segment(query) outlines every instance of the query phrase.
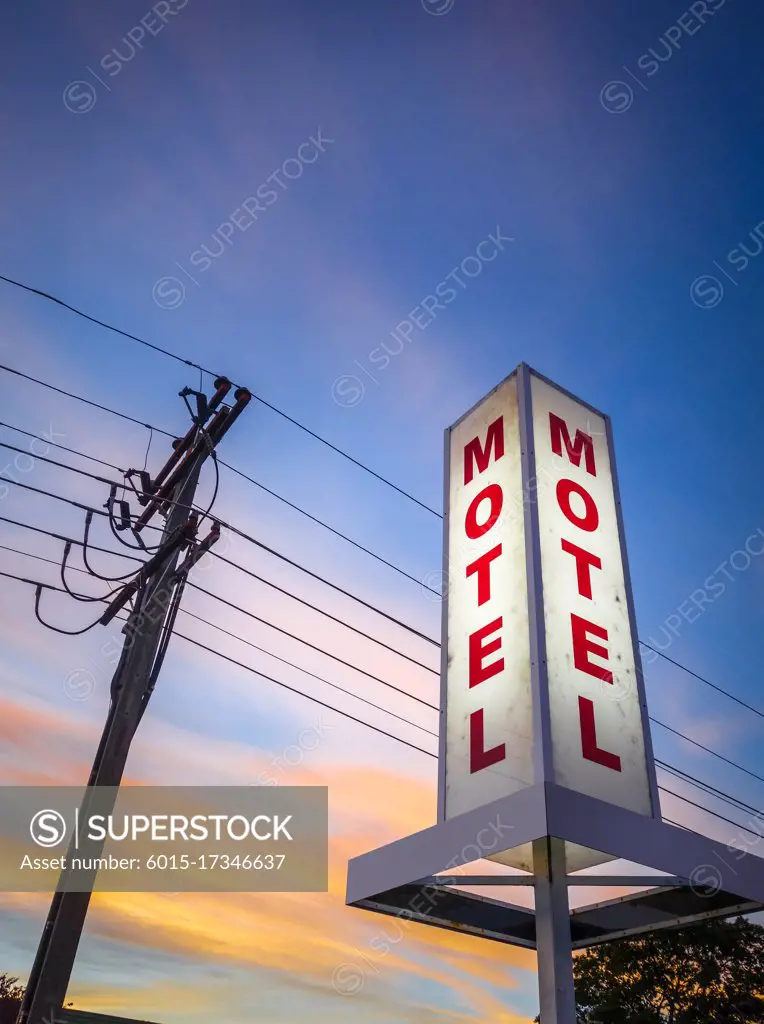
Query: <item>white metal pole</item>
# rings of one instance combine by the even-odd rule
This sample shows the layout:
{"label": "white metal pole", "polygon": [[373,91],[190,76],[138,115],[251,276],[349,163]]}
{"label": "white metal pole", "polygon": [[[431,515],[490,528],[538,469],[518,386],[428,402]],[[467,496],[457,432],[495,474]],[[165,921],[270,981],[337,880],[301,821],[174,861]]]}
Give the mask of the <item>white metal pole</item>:
{"label": "white metal pole", "polygon": [[535,907],[540,1005],[540,1024],[576,1024],[576,1008],[574,988],[570,920],[564,841],[549,836],[535,841],[533,845],[533,858],[535,881]]}

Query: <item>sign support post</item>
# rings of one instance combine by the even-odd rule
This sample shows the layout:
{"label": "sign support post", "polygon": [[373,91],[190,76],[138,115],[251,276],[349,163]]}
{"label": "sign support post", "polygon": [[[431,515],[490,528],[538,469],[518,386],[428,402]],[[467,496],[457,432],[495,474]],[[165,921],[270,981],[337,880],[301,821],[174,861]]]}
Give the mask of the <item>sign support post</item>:
{"label": "sign support post", "polygon": [[565,841],[550,837],[535,840],[533,847],[535,905],[540,1007],[540,1024],[576,1024],[576,1008],[574,988],[570,917],[565,860]]}

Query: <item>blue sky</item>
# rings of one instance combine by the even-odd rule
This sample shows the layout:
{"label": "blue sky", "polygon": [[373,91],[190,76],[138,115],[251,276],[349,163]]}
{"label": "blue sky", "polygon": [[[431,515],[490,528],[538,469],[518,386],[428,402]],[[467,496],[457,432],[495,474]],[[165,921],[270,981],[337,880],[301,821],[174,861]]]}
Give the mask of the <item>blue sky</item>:
{"label": "blue sky", "polygon": [[[764,557],[719,577],[718,568],[764,526],[760,389],[764,214],[761,186],[761,7],[752,0],[683,4],[550,0],[398,0],[377,4],[227,1],[224,10],[196,0],[167,0],[165,25],[148,5],[31,1],[3,12],[2,272],[236,380],[440,511],[442,430],[523,360],[613,417],[640,636],[666,643],[665,620],[714,574],[726,587],[694,623],[683,622],[666,653],[759,707]],[[440,521],[255,402],[225,442],[225,459],[423,581],[440,566]],[[212,780],[221,751],[255,773],[316,718],[319,708],[176,644],[131,761],[132,776],[148,780],[189,771],[189,737],[211,753],[196,766],[199,782]],[[185,427],[178,389],[199,384],[197,373],[0,281],[0,361],[172,431]],[[63,752],[14,734],[5,737],[4,766],[29,742],[42,772],[85,764],[105,708],[106,668],[89,702],[68,701],[59,680],[96,653],[101,640],[54,641],[32,624],[30,593],[3,587],[5,662],[1,693],[64,737]],[[235,476],[224,472],[218,510],[269,544],[435,635],[440,608],[431,595]],[[395,960],[399,988],[368,984],[362,1019],[404,1020],[420,1003],[433,1020],[482,1020],[505,1004],[508,1021],[533,1017],[533,963],[504,951],[510,988],[492,1005],[494,979],[451,991],[447,982],[448,941],[441,936]],[[124,908],[104,907],[102,928],[126,949],[131,996],[114,999],[95,930],[86,938],[75,977],[83,1005],[129,1009],[176,1020],[172,995],[187,983],[187,958],[235,973],[233,961],[170,942],[164,996]],[[761,774],[760,720],[668,664],[647,666],[651,713]],[[32,431],[58,430],[66,443],[123,466],[143,460],[148,432],[1,374],[4,420]],[[422,795],[399,821],[361,820],[357,841],[426,826],[435,772],[430,760],[331,716],[336,729],[310,766],[321,782],[357,771],[402,773]],[[214,578],[285,625],[298,623],[434,701],[438,683],[322,627],[249,579],[222,575]],[[331,957],[313,972],[297,963],[252,968],[272,975],[270,1020],[286,1019],[318,998],[327,1018],[363,1012],[331,991]],[[495,232],[512,239],[402,346],[389,335]],[[762,786],[656,728],[656,754],[760,806]],[[376,620],[242,542],[230,556],[373,630]],[[23,975],[45,907],[12,899],[2,911],[16,938],[2,940],[0,968]],[[4,498],[0,513],[58,529],[81,530],[77,512],[14,492]],[[376,685],[270,635],[271,648],[378,701]],[[104,500],[98,485],[38,464],[35,480],[85,501]],[[56,545],[0,523],[4,543],[56,557]],[[334,893],[331,918],[347,937],[364,927]],[[269,181],[276,194],[252,221],[242,204],[265,193]],[[391,640],[436,665],[427,649],[390,627]],[[349,830],[363,808],[349,795],[338,830]],[[188,606],[227,622],[223,610],[193,594]],[[49,571],[3,551],[7,571]],[[78,613],[51,599],[50,614],[80,624]],[[252,1013],[245,986],[230,1019]],[[161,465],[167,440],[153,437],[150,458]],[[384,342],[395,352],[385,366],[371,356]],[[253,623],[237,618],[234,629],[266,637]],[[484,950],[466,943],[472,971]],[[241,647],[235,656],[266,665]]]}

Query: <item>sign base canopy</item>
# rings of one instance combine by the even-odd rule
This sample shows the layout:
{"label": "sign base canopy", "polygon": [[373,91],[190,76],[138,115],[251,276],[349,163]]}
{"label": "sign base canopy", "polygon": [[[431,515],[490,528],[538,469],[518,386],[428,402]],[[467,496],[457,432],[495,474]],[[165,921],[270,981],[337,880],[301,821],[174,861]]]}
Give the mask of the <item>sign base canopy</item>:
{"label": "sign base canopy", "polygon": [[[486,876],[471,876],[464,866],[489,855],[496,856],[549,836],[592,852],[595,861],[619,858],[665,874],[666,880],[656,875],[654,888],[575,909],[570,916],[572,948],[580,948],[663,928],[677,928],[705,919],[750,913],[764,909],[764,859],[683,829],[550,783],[535,786],[462,814],[356,858],[349,862],[346,903],[353,906],[528,948],[536,948],[536,916],[531,909],[467,892],[457,886],[486,884]],[[495,888],[533,882],[533,875],[519,877],[515,874],[490,878]],[[568,886],[592,883],[592,876],[567,875]],[[615,882],[605,876],[597,876],[602,887]],[[634,885],[646,885],[646,877],[629,879]],[[630,881],[618,875],[616,885],[625,886]]]}

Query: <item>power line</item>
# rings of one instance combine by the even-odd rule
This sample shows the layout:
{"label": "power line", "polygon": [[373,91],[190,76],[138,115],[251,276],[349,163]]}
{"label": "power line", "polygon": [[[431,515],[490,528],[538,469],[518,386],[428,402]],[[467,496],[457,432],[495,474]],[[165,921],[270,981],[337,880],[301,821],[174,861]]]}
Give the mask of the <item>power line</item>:
{"label": "power line", "polygon": [[203,649],[233,664],[310,700],[330,710],[354,721],[403,744],[410,748],[433,757],[438,756],[394,734],[389,733],[384,730],[320,700],[316,697],[310,696],[285,683],[254,668],[181,633],[176,630],[175,635],[198,647]]}
{"label": "power line", "polygon": [[[0,516],[0,520],[19,527],[48,536],[54,539],[79,546],[84,546],[84,542],[67,537],[67,536],[4,516]],[[96,551],[135,561],[143,564],[144,561],[132,555],[88,543],[89,548]]]}
{"label": "power line", "polygon": [[[85,459],[98,463],[121,473],[125,472],[122,468],[98,458],[83,453],[42,436],[4,422],[0,421],[0,427],[5,427],[16,432],[44,443],[49,446],[56,447]],[[30,454],[31,457],[40,457],[31,452],[26,454]]]}
{"label": "power line", "polygon": [[[359,695],[353,691],[349,690],[286,659],[196,614],[185,609],[181,608],[181,612],[214,629],[274,659],[356,699],[369,706],[437,738],[438,733],[412,722],[408,719]],[[414,696],[406,693],[410,697]]]}
{"label": "power line", "polygon": [[379,639],[332,614],[254,572],[216,552],[210,552],[226,564],[243,572],[258,581],[330,620],[376,644],[432,674],[439,675],[439,671],[430,667]]}
{"label": "power line", "polygon": [[[59,501],[65,503],[82,511],[89,512],[102,518],[111,519],[109,513],[102,510],[96,509],[70,498],[10,478],[5,481],[12,485]],[[150,524],[146,524],[146,528],[161,532],[163,528]],[[178,503],[169,501],[168,503],[173,505]]]}
{"label": "power line", "polygon": [[[384,647],[393,653],[434,674],[439,674],[434,670],[372,636],[356,628],[312,604],[271,583],[258,575],[247,570],[223,556],[216,556],[222,561],[235,568],[240,568],[248,574],[289,597],[326,616],[341,625]],[[8,517],[0,516],[0,520],[59,540],[63,542],[85,548],[85,542],[38,527],[35,527]],[[189,580],[189,586],[230,605],[234,609],[282,632],[281,628],[272,623],[255,615],[212,592],[198,586]],[[407,693],[382,679],[367,672],[339,658],[322,649],[310,644],[293,634],[289,634],[295,639],[341,663],[358,671],[403,693]],[[140,561],[133,556],[123,555],[119,552],[88,543],[88,547],[93,550],[109,554],[114,554]],[[427,706],[437,709],[435,705],[428,704]],[[97,511],[92,509],[88,511]]]}
{"label": "power line", "polygon": [[192,588],[218,601],[248,617],[277,631],[313,650],[324,655],[341,664],[414,700],[422,705],[437,711],[438,706],[418,697],[372,673],[318,646],[234,603],[225,598],[190,581],[188,585]]}
{"label": "power line", "polygon": [[732,796],[676,767],[656,759],[655,763],[662,769],[670,773],[680,781],[687,783],[702,791],[706,794],[727,803],[736,809],[752,813],[758,817],[764,817],[764,812],[752,806],[737,798]]}
{"label": "power line", "polygon": [[[256,539],[251,535],[216,516],[220,524],[234,534],[265,551],[370,610],[380,615],[389,621],[435,646],[440,646],[437,641],[408,624],[320,575],[308,569],[282,553]],[[77,449],[66,447],[10,425],[0,423],[12,429],[47,442],[54,447],[59,447],[82,458],[103,462]],[[250,575],[255,575],[244,567],[231,562],[216,552],[210,551],[215,557]],[[102,463],[124,474],[124,470],[109,463]],[[70,469],[76,472],[75,468],[56,462],[55,464],[61,468]],[[56,497],[50,492],[45,492],[51,497]]]}
{"label": "power line", "polygon": [[640,644],[655,653],[666,661],[681,669],[690,675],[709,686],[709,687],[726,696],[751,712],[764,719],[764,712],[749,704],[720,687],[709,680],[671,658],[649,644],[640,640]]}
{"label": "power line", "polygon": [[758,781],[764,782],[764,777],[757,774],[729,759],[708,747],[694,740],[672,727],[650,716],[651,721],[684,740],[712,755],[716,757],[733,767],[737,768]]}
{"label": "power line", "polygon": [[433,588],[428,586],[399,566],[348,536],[261,483],[243,471],[231,465],[220,460],[220,464],[267,493],[343,540],[398,573],[405,578],[439,596],[439,592]]}
{"label": "power line", "polygon": [[[408,691],[345,660],[264,618],[195,583],[189,579],[187,585],[192,588],[249,617],[281,633],[303,645],[369,678],[430,709],[437,711],[438,706],[414,695]],[[43,529],[0,517],[4,520],[29,529],[84,548],[83,542],[47,531]],[[30,555],[44,561],[48,561],[57,566],[61,563],[36,555]],[[30,554],[10,548],[7,550],[15,550],[17,554]],[[94,548],[94,550],[107,551],[102,548]],[[50,589],[60,589],[55,586]]]}
{"label": "power line", "polygon": [[0,363],[0,371],[8,372],[25,379],[35,384],[103,411],[144,428],[158,432],[174,440],[176,435],[157,427],[153,426],[127,414],[121,412],[48,383]]}
{"label": "power line", "polygon": [[[217,459],[216,462],[235,473],[310,520],[402,576],[436,595],[440,596],[437,590],[427,585],[392,562],[338,530],[258,481],[253,477],[221,459]],[[174,435],[162,429],[141,421],[131,416],[59,388],[0,363],[0,371],[6,371],[24,378],[32,382],[121,418],[150,430],[163,434],[174,439]]]}
{"label": "power line", "polygon": [[[282,553],[258,540],[245,532],[221,521],[222,525],[238,536],[316,580],[371,611],[436,647],[440,647],[440,642],[365,600],[324,577],[303,566]],[[230,561],[218,553],[211,550],[212,555],[218,559],[233,565],[238,569],[249,574],[249,570]]]}
{"label": "power line", "polygon": [[[398,736],[370,723],[357,718],[353,715],[304,692],[274,677],[262,672],[175,630],[174,635],[266,680],[308,699],[340,715],[356,722],[422,753],[436,757],[438,756]],[[63,592],[61,588],[55,587],[48,584],[41,584],[36,581],[0,570],[0,576],[15,580],[34,587],[41,586],[48,589]]]}
{"label": "power line", "polygon": [[[399,742],[428,756],[437,758],[437,754],[420,747],[398,736],[362,720],[353,715],[303,692],[236,659],[194,639],[176,631],[175,635],[212,654],[222,658],[226,661],[308,699],[326,708]],[[683,801],[718,819],[734,826],[760,838],[759,834],[736,822],[665,787],[659,786],[662,791]],[[33,586],[41,586],[61,592],[61,588],[55,587],[45,584],[39,584],[32,580],[2,571],[0,571],[0,575]],[[202,620],[208,625],[217,628],[215,624]],[[681,827],[686,827],[670,821],[670,819],[663,819]],[[378,710],[387,711],[383,708],[374,705]],[[230,634],[236,639],[243,640],[234,634]]]}
{"label": "power line", "polygon": [[89,472],[80,468],[61,463],[46,456],[36,454],[31,454],[16,446],[0,441],[0,447],[9,450],[28,456],[31,458],[62,468],[109,486],[118,487],[124,486],[123,484]]}
{"label": "power line", "polygon": [[[387,613],[352,594],[335,586],[324,578],[311,571],[298,563],[293,561],[280,553],[256,540],[246,532],[238,527],[226,522],[222,518],[219,522],[234,534],[251,543],[286,561],[307,573],[313,578],[321,581],[331,587],[337,590],[356,601],[383,615],[397,625],[416,634],[422,639],[426,640],[436,646],[440,646],[437,641],[416,630],[412,627],[405,623],[403,623]],[[678,669],[680,669],[699,681],[704,683],[725,696],[729,697],[730,700],[734,700],[738,705],[745,708],[761,718],[764,718],[764,714],[745,701],[736,696],[717,684],[682,665],[673,658],[649,645],[640,640],[639,643],[651,650],[660,657],[664,658]],[[116,485],[114,480],[109,480],[76,468],[50,459],[45,459],[43,460],[64,469],[69,469],[74,472],[89,476],[98,481],[112,485]],[[230,565],[243,571],[255,579],[260,580],[260,582],[264,583],[277,589],[282,589],[264,580],[255,573],[248,569],[219,555],[215,552],[212,552],[213,555]],[[79,508],[86,508],[80,504],[61,497],[32,486],[15,480],[9,480],[8,482],[33,490],[41,494],[46,494],[48,497],[55,498],[61,501],[67,501]],[[660,725],[671,730],[684,739],[691,743],[695,742],[694,740],[680,732],[666,725],[658,719],[650,718],[656,725]],[[405,654],[400,655],[406,658],[415,664],[434,674],[437,674],[435,670],[429,669],[414,659]],[[347,624],[343,624],[355,632],[361,633],[371,639],[378,643],[382,643],[382,646],[386,647],[389,645],[383,643],[356,629]],[[236,472],[260,486],[257,481],[238,470],[234,470]],[[14,449],[13,445],[8,445],[0,441],[0,445],[8,447],[15,451],[23,451],[18,449]],[[314,610],[320,610],[309,604],[301,599],[297,598],[296,599],[309,606],[314,608]],[[384,561],[386,561],[379,556],[374,554],[374,552],[369,552],[374,557]],[[700,746],[703,750],[707,750],[707,748],[703,748],[703,744],[699,743],[695,743],[695,745]],[[96,514],[103,516],[108,514],[103,512],[97,512]],[[397,568],[391,562],[385,562],[393,568]],[[397,571],[404,572],[405,575],[410,575],[401,569],[397,569]],[[77,455],[81,455],[83,454],[72,450]],[[330,526],[326,527],[334,532],[333,528]],[[713,751],[708,752],[712,754],[717,754]],[[409,579],[414,580],[414,577],[409,577]],[[356,542],[350,541],[351,545]],[[321,520],[314,520],[317,522],[321,522]],[[336,616],[329,615],[329,617],[334,617]],[[160,527],[151,527],[155,529]],[[363,550],[367,551],[369,550],[364,548]],[[715,756],[722,757],[721,755],[717,755]],[[83,456],[83,458],[87,458],[87,456]],[[328,612],[324,612],[325,614],[329,614]],[[326,525],[324,522],[322,525]],[[427,588],[431,590],[433,588]],[[400,653],[398,650],[396,653]],[[758,778],[760,776],[754,776]]]}
{"label": "power line", "polygon": [[[297,670],[312,678],[369,706],[437,738],[437,733],[406,718],[359,695],[268,650],[239,635],[180,606],[180,612],[197,621],[276,660],[289,667]],[[59,563],[54,560],[32,552],[23,551],[0,543],[0,549],[58,567]],[[92,578],[86,569],[72,567],[74,571]],[[93,598],[92,600],[104,603],[103,598]],[[54,587],[57,592],[64,592],[62,588]]]}
{"label": "power line", "polygon": [[[247,474],[240,470],[220,460],[216,460],[222,465],[236,473],[254,485],[259,487],[286,504],[290,507],[300,512],[316,523],[322,526],[328,530],[387,566],[433,593],[440,596],[437,590],[426,585],[391,562],[343,534],[316,517],[302,509],[263,485]],[[436,646],[440,646],[438,642],[385,612],[366,602],[349,592],[338,587],[334,584],[322,577],[321,577],[295,562],[292,561],[280,553],[258,541],[250,535],[234,526],[219,519],[220,523],[235,534],[267,551],[277,557],[285,561],[329,586],[387,618],[403,628],[408,630]],[[673,659],[651,645],[639,639],[640,644],[650,650],[658,656],[684,671],[689,675],[730,699],[760,717],[764,719],[764,713],[723,688]],[[102,478],[93,476],[75,468],[67,466],[54,460],[46,459],[45,461],[52,462],[56,465],[66,469],[70,469],[75,472],[84,473],[84,475],[90,475],[94,478],[113,485],[114,481],[106,481]],[[114,414],[130,420],[135,423],[140,423],[140,421],[111,409],[99,405],[98,407]],[[233,563],[214,552],[211,552],[217,557],[250,575],[256,575],[241,567]],[[52,386],[23,374],[19,374],[45,387],[54,387]],[[83,399],[79,396],[66,392],[62,392],[76,399],[92,404],[87,399]],[[166,431],[160,431],[160,429],[147,424],[140,424],[151,430],[156,430],[169,436]],[[66,449],[74,453],[79,455],[84,458],[91,458],[73,449]],[[5,366],[0,365],[0,370],[8,370],[13,373],[20,373]],[[36,489],[12,480],[10,482],[34,490]],[[689,742],[693,743],[694,741],[687,737],[677,733]],[[655,719],[652,720],[661,725],[665,724]],[[55,495],[48,494],[52,497],[59,497]],[[13,446],[4,445],[8,448]],[[53,390],[59,390],[61,389],[53,388]],[[102,515],[105,513],[98,513]],[[695,744],[702,747],[702,745]]]}
{"label": "power line", "polygon": [[[207,374],[214,379],[221,376],[193,361],[180,356],[173,352],[98,319],[43,291],[21,283],[0,274],[0,280],[33,294],[53,302],[95,324],[135,342],[178,362]],[[252,392],[254,399],[331,450],[393,489],[422,508],[441,518],[441,514],[423,502],[298,421],[271,403]]]}
{"label": "power line", "polygon": [[696,808],[717,818],[722,821],[750,834],[755,835],[757,839],[761,839],[761,835],[743,825],[693,801],[661,785],[659,789],[668,794]]}

